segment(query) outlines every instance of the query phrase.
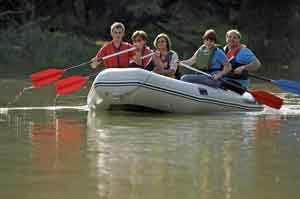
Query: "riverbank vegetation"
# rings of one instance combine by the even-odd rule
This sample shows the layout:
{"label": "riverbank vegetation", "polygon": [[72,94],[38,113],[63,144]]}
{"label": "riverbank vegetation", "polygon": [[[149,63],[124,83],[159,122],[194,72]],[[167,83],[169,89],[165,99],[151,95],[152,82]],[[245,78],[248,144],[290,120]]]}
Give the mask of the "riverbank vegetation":
{"label": "riverbank vegetation", "polygon": [[97,46],[82,35],[67,33],[43,31],[38,27],[35,27],[31,29],[23,31],[17,31],[12,29],[8,29],[0,33],[1,52],[0,55],[1,62],[0,69],[1,73],[10,73],[14,72],[18,73],[31,72],[51,67],[58,68],[63,68],[69,65],[75,64],[86,61],[91,58],[96,51]]}
{"label": "riverbank vegetation", "polygon": [[217,31],[220,44],[224,44],[224,33],[231,28],[238,28],[243,34],[243,41],[254,51],[263,63],[262,71],[270,73],[277,73],[288,72],[293,74],[298,70],[296,66],[300,62],[299,53],[300,40],[298,38],[300,31],[297,26],[300,21],[300,2],[296,0],[285,1],[281,0],[275,1],[241,0],[243,1],[229,0],[208,1],[180,0],[171,1],[165,0],[146,1],[112,0],[76,0],[72,1],[66,0],[37,0],[33,1],[25,0],[7,0],[2,2],[0,13],[0,73],[24,71],[34,71],[51,66],[63,68],[67,66],[83,62],[91,58],[97,51],[103,40],[110,40],[109,27],[113,21],[122,21],[127,27],[126,41],[130,39],[132,32],[137,29],[143,29],[149,34],[150,46],[157,33],[166,32],[172,38],[174,50],[183,58],[189,56],[199,46],[201,36],[206,28],[213,28]]}

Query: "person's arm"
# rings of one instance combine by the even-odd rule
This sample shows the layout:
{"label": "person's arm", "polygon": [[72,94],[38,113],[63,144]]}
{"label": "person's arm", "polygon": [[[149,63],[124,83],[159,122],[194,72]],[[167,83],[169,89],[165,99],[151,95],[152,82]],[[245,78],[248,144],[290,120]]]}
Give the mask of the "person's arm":
{"label": "person's arm", "polygon": [[139,65],[140,65],[139,62],[140,62],[141,52],[142,48],[141,50],[140,47],[136,46],[126,42],[123,42],[123,45],[126,45],[126,48],[129,49],[135,47],[135,50],[131,51],[128,52],[129,62],[128,64],[130,64],[134,62],[135,63]]}
{"label": "person's arm", "polygon": [[237,74],[241,74],[244,70],[249,71],[253,71],[251,72],[258,70],[258,69],[261,65],[260,61],[258,59],[250,49],[246,48],[244,48],[240,55],[239,55],[235,58],[239,60],[237,61],[241,63],[245,63],[245,64],[240,66],[234,70],[234,73]]}
{"label": "person's arm", "polygon": [[91,59],[92,63],[91,62],[90,66],[95,69],[101,62],[101,58],[105,56],[105,49],[103,46],[98,52],[95,57]]}
{"label": "person's arm", "polygon": [[175,75],[178,65],[178,55],[175,53],[173,53],[171,58],[170,62],[169,66],[170,65],[169,69],[163,70],[163,74],[170,77],[175,77]]}
{"label": "person's arm", "polygon": [[136,63],[136,64],[141,66],[145,68],[150,64],[154,55],[153,51],[148,47],[146,47],[142,49],[136,51],[136,55],[130,60],[131,65],[132,63]]}
{"label": "person's arm", "polygon": [[138,65],[142,65],[141,52],[138,50],[136,50],[135,55],[131,57],[130,61],[130,65],[132,63],[134,63]]}
{"label": "person's arm", "polygon": [[188,58],[190,59],[180,61],[180,63],[187,64],[188,65],[192,65],[196,63],[197,54],[199,49],[198,49],[191,58]]}
{"label": "person's arm", "polygon": [[217,73],[213,75],[213,79],[216,80],[220,79],[221,78],[225,75],[230,72],[232,68],[231,69],[231,64],[230,64],[228,59],[225,53],[221,50],[217,48],[214,53],[213,58],[215,58],[217,63],[220,67],[223,66],[221,71],[220,71]]}
{"label": "person's arm", "polygon": [[154,52],[147,46],[145,47],[144,60],[143,58],[144,68],[145,68],[151,63],[153,58]]}
{"label": "person's arm", "polygon": [[154,60],[154,69],[153,71],[157,73],[162,74],[164,68],[164,64],[161,59],[160,55],[160,51],[156,50],[155,52],[153,62]]}
{"label": "person's arm", "polygon": [[101,62],[97,61],[97,57],[95,57],[90,60],[92,61],[90,65],[93,69],[97,68],[97,67],[100,63]]}
{"label": "person's arm", "polygon": [[252,72],[256,71],[261,65],[260,61],[257,58],[255,59],[251,62],[248,64],[243,65],[239,67],[235,70],[235,73],[241,74],[244,70]]}
{"label": "person's arm", "polygon": [[223,63],[222,66],[223,64],[223,68],[220,72],[215,75],[213,75],[213,79],[216,80],[220,79],[221,78],[225,75],[229,73],[230,72],[232,68],[230,63],[229,62],[227,58],[226,58]]}

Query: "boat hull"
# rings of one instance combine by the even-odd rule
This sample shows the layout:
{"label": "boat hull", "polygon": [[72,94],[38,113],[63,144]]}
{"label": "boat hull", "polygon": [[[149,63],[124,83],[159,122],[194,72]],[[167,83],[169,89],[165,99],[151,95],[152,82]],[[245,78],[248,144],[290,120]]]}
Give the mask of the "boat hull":
{"label": "boat hull", "polygon": [[91,109],[106,110],[111,110],[115,108],[127,109],[134,107],[140,110],[156,110],[165,112],[180,113],[206,113],[217,112],[240,111],[259,111],[263,109],[262,105],[255,102],[254,98],[249,94],[242,96],[232,91],[225,90],[220,88],[213,88],[205,85],[189,83],[163,76],[141,69],[107,69],[98,74],[93,83],[90,91],[88,95],[87,104]]}

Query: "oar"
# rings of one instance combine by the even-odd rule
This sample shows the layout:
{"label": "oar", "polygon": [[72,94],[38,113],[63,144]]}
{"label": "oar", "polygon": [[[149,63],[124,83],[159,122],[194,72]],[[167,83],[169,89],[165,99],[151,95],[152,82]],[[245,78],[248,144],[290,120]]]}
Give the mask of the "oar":
{"label": "oar", "polygon": [[76,90],[82,87],[88,81],[91,76],[95,76],[96,75],[92,75],[90,76],[73,76],[57,81],[54,85],[56,93],[60,95],[66,94]]}
{"label": "oar", "polygon": [[[283,104],[283,99],[280,98],[272,94],[265,91],[259,90],[249,90],[247,89],[230,82],[226,81],[222,79],[218,79],[225,84],[231,86],[229,87],[234,87],[245,92],[248,92],[252,94],[256,101],[260,103],[276,109],[280,109]],[[213,77],[210,74],[206,73],[186,64],[182,63],[178,64],[186,68],[194,71],[205,75],[209,77]]]}
{"label": "oar", "polygon": [[[59,79],[63,74],[65,72],[71,69],[72,69],[86,65],[91,63],[95,60],[91,60],[86,62],[85,62],[78,65],[69,67],[70,68],[62,69],[58,69],[52,68],[37,72],[30,75],[30,79],[33,87],[38,87],[50,84],[52,82]],[[137,48],[133,47],[116,53],[105,56],[99,59],[107,60],[106,59],[122,54],[123,54],[127,52],[132,51],[136,49]]]}
{"label": "oar", "polygon": [[254,77],[254,78],[266,81],[274,84],[283,90],[289,93],[299,95],[300,93],[300,82],[296,82],[289,80],[282,79],[278,80],[273,80],[269,78],[252,74],[249,74],[250,77]]}
{"label": "oar", "polygon": [[[85,76],[73,76],[57,81],[54,85],[56,93],[60,95],[66,94],[74,91],[82,87],[88,81],[90,77],[96,76],[98,74],[91,74],[93,75]],[[150,54],[141,57],[140,59],[144,59],[153,55],[155,53],[148,53]]]}
{"label": "oar", "polygon": [[[155,53],[156,52],[152,52],[148,54],[141,57],[139,58],[142,60],[149,57],[153,56]],[[135,60],[130,60],[130,63],[133,63],[134,61]],[[151,59],[150,58],[150,60],[151,60]],[[150,62],[150,61],[149,60],[149,62]]]}

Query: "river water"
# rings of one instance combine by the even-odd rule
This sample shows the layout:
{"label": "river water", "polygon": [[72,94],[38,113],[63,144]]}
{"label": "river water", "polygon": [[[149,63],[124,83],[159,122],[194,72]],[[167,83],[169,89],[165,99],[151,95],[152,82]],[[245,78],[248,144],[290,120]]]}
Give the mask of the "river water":
{"label": "river water", "polygon": [[300,98],[279,94],[285,98],[285,104],[281,110],[275,110],[268,108],[261,112],[247,113],[232,113],[208,115],[183,115],[127,112],[118,111],[112,112],[89,112],[85,104],[85,97],[88,87],[69,95],[58,97],[56,101],[52,86],[22,91],[24,87],[29,87],[28,83],[11,79],[1,79],[0,84],[2,91],[0,102],[0,198],[6,199],[23,198],[79,199],[84,198],[94,199],[98,198],[117,199],[190,198],[214,199],[218,198],[247,199],[266,199],[299,198],[300,181]]}

